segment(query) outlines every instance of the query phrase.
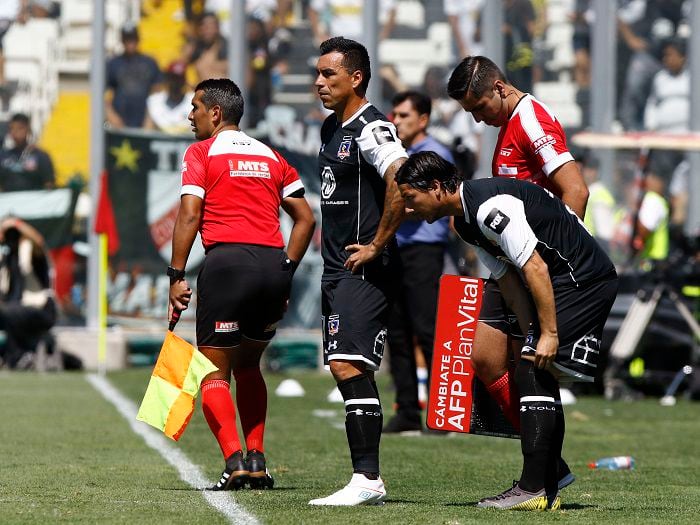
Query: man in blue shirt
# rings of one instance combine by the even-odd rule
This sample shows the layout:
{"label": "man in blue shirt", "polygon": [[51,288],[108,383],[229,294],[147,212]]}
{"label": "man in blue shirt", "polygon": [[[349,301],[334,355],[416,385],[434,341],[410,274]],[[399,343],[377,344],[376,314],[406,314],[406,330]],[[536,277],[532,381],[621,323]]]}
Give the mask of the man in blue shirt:
{"label": "man in blue shirt", "polygon": [[[388,325],[388,338],[390,353],[390,369],[396,391],[396,413],[382,431],[392,433],[421,430],[421,410],[418,393],[418,382],[416,372],[415,343],[419,346],[425,358],[426,365],[429,371],[431,365],[439,279],[442,273],[444,258],[449,232],[449,219],[445,217],[431,224],[423,220],[405,219],[396,234],[400,259],[400,288],[397,292]],[[431,110],[431,99],[424,94],[414,91],[406,91],[396,95],[393,100],[393,121],[400,139],[409,154],[425,151],[433,151],[449,162],[455,163],[450,150],[427,133]]]}
{"label": "man in blue shirt", "polygon": [[137,27],[130,22],[122,26],[121,35],[124,52],[112,58],[107,62],[106,77],[107,98],[106,103],[106,115],[108,123],[114,128],[119,129],[124,127],[139,128],[144,127],[146,114],[146,101],[148,97],[162,81],[162,75],[156,61],[151,57],[138,51],[139,37]]}

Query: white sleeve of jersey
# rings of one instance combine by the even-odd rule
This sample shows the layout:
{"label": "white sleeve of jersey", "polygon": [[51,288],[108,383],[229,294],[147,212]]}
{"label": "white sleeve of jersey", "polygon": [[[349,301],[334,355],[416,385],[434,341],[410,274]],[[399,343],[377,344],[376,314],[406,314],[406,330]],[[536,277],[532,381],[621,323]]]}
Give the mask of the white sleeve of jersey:
{"label": "white sleeve of jersey", "polygon": [[361,134],[356,141],[361,152],[366,161],[374,166],[381,177],[384,177],[386,171],[393,162],[401,158],[406,158],[408,156],[397,135],[395,126],[391,123],[386,121],[377,120],[368,123],[362,130]]}
{"label": "white sleeve of jersey", "polygon": [[491,273],[495,279],[499,279],[507,272],[507,263],[498,259],[479,246],[474,246],[477,255],[481,261]]}
{"label": "white sleeve of jersey", "polygon": [[505,254],[518,268],[522,268],[529,259],[536,247],[538,240],[526,219],[523,201],[511,195],[497,195],[485,201],[479,208],[477,214],[477,222],[480,229],[485,236],[499,246]]}

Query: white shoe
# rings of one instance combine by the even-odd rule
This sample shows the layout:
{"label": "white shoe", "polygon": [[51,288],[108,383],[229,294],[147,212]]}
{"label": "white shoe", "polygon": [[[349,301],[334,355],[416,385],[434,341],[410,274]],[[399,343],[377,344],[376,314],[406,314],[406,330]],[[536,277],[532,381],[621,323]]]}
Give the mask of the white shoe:
{"label": "white shoe", "polygon": [[383,481],[381,477],[376,480],[371,480],[360,474],[353,474],[350,483],[340,490],[327,497],[310,500],[309,505],[338,506],[379,505],[383,505],[386,496],[386,492]]}

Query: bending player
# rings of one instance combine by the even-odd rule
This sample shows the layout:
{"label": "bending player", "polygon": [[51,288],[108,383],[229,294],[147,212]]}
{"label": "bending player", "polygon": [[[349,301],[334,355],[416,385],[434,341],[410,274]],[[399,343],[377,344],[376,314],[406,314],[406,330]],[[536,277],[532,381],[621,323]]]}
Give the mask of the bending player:
{"label": "bending player", "polygon": [[[492,175],[530,181],[551,191],[582,219],[588,198],[588,189],[567,146],[564,131],[551,111],[531,95],[521,91],[507,81],[506,77],[494,62],[484,56],[470,56],[463,59],[452,72],[447,88],[449,96],[459,102],[465,111],[471,113],[475,120],[500,129],[492,160]],[[513,369],[508,370],[511,351],[517,360],[517,351],[523,338],[514,316],[503,302],[498,286],[492,278],[484,283],[483,302],[472,354],[473,364],[477,375],[513,426],[519,430],[518,403],[511,399],[514,395],[511,377]],[[560,488],[567,486],[575,479],[563,459],[560,463]]]}
{"label": "bending player", "polygon": [[530,183],[513,179],[495,178],[461,182],[455,167],[431,151],[412,155],[397,173],[396,179],[408,212],[431,222],[443,216],[454,216],[455,229],[462,239],[474,246],[481,260],[491,271],[506,305],[515,313],[522,332],[527,334],[515,372],[515,380],[520,398],[519,409],[523,468],[519,481],[499,495],[481,500],[477,506],[529,510],[556,509],[560,507],[559,488],[560,474],[558,466],[563,442],[565,425],[559,392],[559,377],[572,381],[594,381],[603,328],[617,292],[618,280],[613,264],[575,214],[550,192]]}

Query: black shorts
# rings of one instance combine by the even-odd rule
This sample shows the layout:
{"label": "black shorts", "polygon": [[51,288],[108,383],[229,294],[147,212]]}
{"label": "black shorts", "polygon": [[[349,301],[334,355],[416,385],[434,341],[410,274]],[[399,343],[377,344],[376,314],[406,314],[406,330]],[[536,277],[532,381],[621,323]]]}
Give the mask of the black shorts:
{"label": "black shorts", "polygon": [[[603,329],[617,294],[618,278],[593,283],[587,286],[555,289],[555,297],[559,348],[553,365],[570,381],[594,382],[599,359]],[[536,329],[533,334],[529,334],[522,349],[522,355],[534,355],[538,336]]]}
{"label": "black shorts", "polygon": [[329,280],[321,282],[322,302],[322,325],[324,356],[324,364],[327,366],[331,360],[363,361],[369,370],[377,370],[381,364],[386,340],[386,327],[390,303],[388,289],[359,278],[342,278],[337,280]]}
{"label": "black shorts", "polygon": [[520,328],[516,315],[507,306],[503,298],[497,281],[493,279],[488,279],[484,282],[481,308],[478,320],[516,339],[523,339],[524,337]]}
{"label": "black shorts", "polygon": [[229,347],[240,345],[241,336],[258,341],[269,341],[275,334],[278,321],[282,319],[291,288],[293,271],[282,267],[287,254],[280,248],[241,244],[219,244],[208,250],[198,276],[197,298],[196,333],[198,346]]}

